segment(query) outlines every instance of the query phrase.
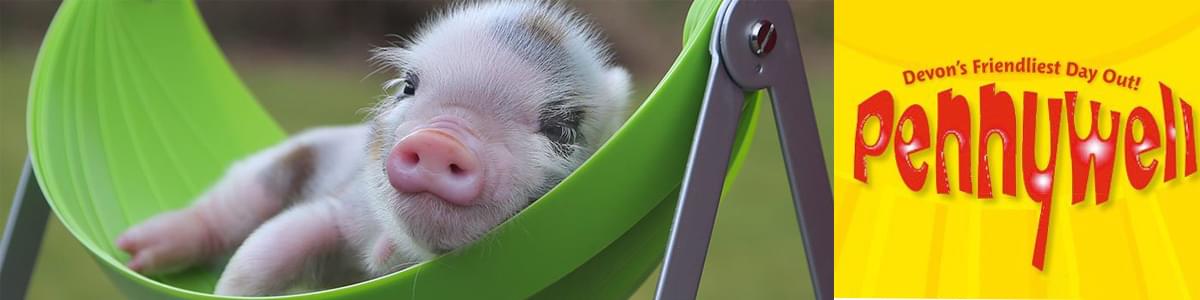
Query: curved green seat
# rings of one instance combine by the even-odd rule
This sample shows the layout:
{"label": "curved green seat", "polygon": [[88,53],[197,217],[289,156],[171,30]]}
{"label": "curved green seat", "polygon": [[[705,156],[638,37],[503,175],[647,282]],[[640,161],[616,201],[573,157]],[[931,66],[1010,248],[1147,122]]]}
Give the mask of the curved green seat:
{"label": "curved green seat", "polygon": [[[63,224],[90,252],[122,292],[133,298],[220,299],[209,293],[220,273],[219,266],[196,268],[176,275],[148,278],[123,266],[128,256],[115,247],[112,240],[127,227],[160,212],[183,207],[219,176],[231,161],[284,139],[285,133],[259,105],[228,64],[190,1],[116,1],[65,1],[55,17],[38,56],[30,92],[28,135],[34,170],[51,207]],[[553,299],[626,297],[643,282],[661,259],[709,68],[707,47],[718,0],[700,0],[689,11],[683,50],[666,76],[619,133],[578,170],[534,204],[473,245],[394,274],[350,286],[283,298],[343,298],[494,299],[536,297]],[[741,128],[747,133],[753,117]]]}

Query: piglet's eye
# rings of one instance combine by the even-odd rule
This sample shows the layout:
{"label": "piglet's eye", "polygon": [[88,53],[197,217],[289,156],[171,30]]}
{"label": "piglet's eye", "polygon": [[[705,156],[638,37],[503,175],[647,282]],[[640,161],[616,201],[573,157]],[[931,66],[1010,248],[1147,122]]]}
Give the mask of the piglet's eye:
{"label": "piglet's eye", "polygon": [[539,133],[548,138],[557,153],[565,157],[571,154],[572,146],[578,145],[583,138],[578,131],[583,118],[584,111],[582,107],[570,107],[566,105],[567,101],[554,101],[542,109],[542,113],[539,117]]}
{"label": "piglet's eye", "polygon": [[411,96],[415,95],[419,83],[419,79],[416,74],[412,73],[407,73],[404,77],[403,81],[404,87],[403,85],[402,93],[406,95]]}

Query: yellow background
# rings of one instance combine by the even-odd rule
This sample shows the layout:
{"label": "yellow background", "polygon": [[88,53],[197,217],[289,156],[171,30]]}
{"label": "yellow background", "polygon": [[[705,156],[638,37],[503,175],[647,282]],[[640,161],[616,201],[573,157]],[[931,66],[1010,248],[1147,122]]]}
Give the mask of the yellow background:
{"label": "yellow background", "polygon": [[[1157,121],[1161,144],[1165,143],[1165,127],[1158,82],[1165,83],[1200,115],[1200,1],[1174,2],[1148,1],[1099,2],[1009,1],[987,4],[965,1],[922,2],[892,1],[881,2],[837,1],[835,8],[835,211],[835,295],[839,297],[1072,298],[1097,299],[1185,299],[1200,297],[1200,172],[1183,178],[1183,138],[1178,138],[1178,178],[1163,184],[1164,146],[1143,155],[1143,162],[1160,161],[1150,185],[1142,191],[1132,189],[1125,170],[1124,123],[1136,105],[1146,107]],[[951,194],[939,196],[934,188],[934,146],[913,157],[916,164],[927,163],[930,171],[920,192],[909,191],[898,176],[891,137],[884,155],[867,158],[868,185],[853,179],[853,157],[857,106],[868,97],[885,88],[895,96],[893,124],[910,104],[921,104],[929,119],[931,141],[936,139],[937,91],[953,88],[955,94],[965,96],[971,108],[971,172],[973,192],[977,192],[979,87],[992,82],[1014,97],[1018,133],[1022,132],[1022,91],[1039,92],[1037,165],[1044,167],[1048,161],[1047,97],[1062,98],[1064,91],[1079,91],[1076,122],[1085,133],[1091,121],[1086,100],[1102,102],[1101,117],[1112,111],[1121,112],[1121,124],[1099,123],[1102,138],[1112,126],[1120,126],[1109,202],[1097,206],[1091,182],[1084,202],[1071,206],[1071,172],[1065,102],[1060,131],[1045,271],[1040,271],[1031,265],[1040,206],[1028,198],[1023,183],[1020,143],[1017,147],[1017,197],[1001,194],[1000,140],[994,136],[988,142],[994,199],[986,200],[958,191],[958,163],[954,143],[946,145]],[[969,75],[905,85],[901,72],[949,65],[959,61],[970,66],[972,59],[1016,60],[1029,55],[1043,62],[1074,61],[1084,65],[1143,77],[1138,91],[1062,76],[1021,74]],[[1182,129],[1179,105],[1176,101],[1177,128]]]}

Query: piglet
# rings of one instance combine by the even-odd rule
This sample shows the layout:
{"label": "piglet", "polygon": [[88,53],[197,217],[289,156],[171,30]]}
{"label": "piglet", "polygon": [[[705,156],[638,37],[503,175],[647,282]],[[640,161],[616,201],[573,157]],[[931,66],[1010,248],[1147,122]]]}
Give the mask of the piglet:
{"label": "piglet", "polygon": [[379,102],[362,125],[312,129],[233,164],[226,174],[189,207],[156,216],[125,231],[115,243],[131,256],[127,267],[145,274],[164,274],[231,255],[216,287],[215,294],[253,296],[335,287],[382,276],[471,243],[545,193],[591,155],[620,126],[628,115],[629,74],[611,63],[610,53],[596,30],[577,13],[560,5],[543,2],[500,1],[457,5],[447,10],[401,46],[375,49],[375,59],[400,74],[384,84],[392,93]]}

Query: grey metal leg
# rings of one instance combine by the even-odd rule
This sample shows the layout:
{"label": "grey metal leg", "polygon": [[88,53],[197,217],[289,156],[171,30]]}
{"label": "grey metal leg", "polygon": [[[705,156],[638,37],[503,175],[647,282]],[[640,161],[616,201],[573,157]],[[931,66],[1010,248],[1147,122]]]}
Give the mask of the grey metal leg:
{"label": "grey metal leg", "polygon": [[13,201],[5,229],[3,239],[0,243],[0,299],[24,299],[29,282],[32,275],[43,236],[49,213],[49,206],[45,200],[32,170],[31,162],[27,157]]}
{"label": "grey metal leg", "polygon": [[[701,109],[673,223],[666,256],[656,295],[656,299],[691,299],[695,298],[708,248],[734,140],[741,115],[745,94],[742,89],[729,80],[712,80]],[[711,71],[714,75],[723,72],[723,66],[718,58],[714,58]]]}
{"label": "grey metal leg", "polygon": [[[833,299],[833,218],[832,193],[821,145],[807,80],[791,10],[785,1],[740,0],[741,4],[731,8],[723,34],[722,53],[731,78],[744,88],[751,89],[768,88],[772,97],[777,127],[794,203],[796,209],[816,299]],[[764,42],[774,41],[773,50],[765,53],[755,51],[755,47],[746,47],[747,39],[754,39],[755,33],[766,34],[767,30],[756,31],[764,23],[771,29],[771,35],[758,40]]]}
{"label": "grey metal leg", "polygon": [[676,213],[666,257],[656,296],[660,299],[693,299],[696,295],[728,163],[734,134],[737,127],[745,92],[768,89],[773,99],[777,127],[788,174],[790,187],[802,235],[816,299],[833,299],[832,231],[833,227],[832,192],[826,169],[798,41],[788,2],[776,0],[726,0],[721,6],[716,18],[710,52],[713,56],[711,73]]}

